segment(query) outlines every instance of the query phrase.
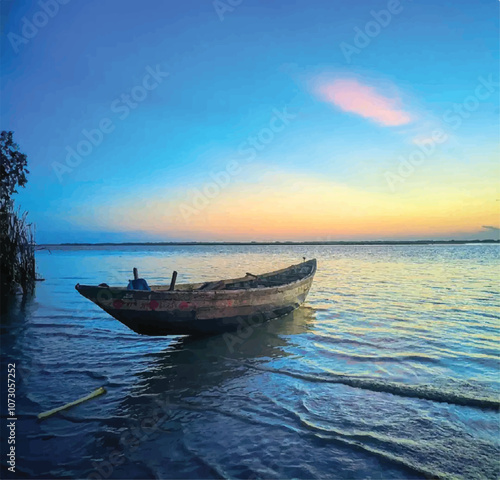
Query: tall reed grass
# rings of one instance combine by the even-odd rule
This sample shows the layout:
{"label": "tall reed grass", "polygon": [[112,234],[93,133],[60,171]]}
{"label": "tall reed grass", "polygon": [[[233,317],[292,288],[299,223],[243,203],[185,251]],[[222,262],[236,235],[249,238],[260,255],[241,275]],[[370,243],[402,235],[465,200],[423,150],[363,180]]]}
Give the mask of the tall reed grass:
{"label": "tall reed grass", "polygon": [[24,294],[32,294],[34,290],[36,278],[35,265],[35,251],[34,228],[33,224],[27,222],[27,212],[21,213],[19,209],[15,210],[13,204],[9,203],[0,209],[0,280],[2,296],[16,293],[20,286]]}

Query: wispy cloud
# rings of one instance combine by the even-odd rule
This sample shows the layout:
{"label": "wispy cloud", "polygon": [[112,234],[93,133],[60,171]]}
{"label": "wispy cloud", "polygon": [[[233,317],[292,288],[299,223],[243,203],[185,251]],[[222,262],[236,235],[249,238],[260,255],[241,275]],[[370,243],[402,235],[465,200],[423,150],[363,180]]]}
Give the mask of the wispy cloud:
{"label": "wispy cloud", "polygon": [[354,79],[339,79],[319,86],[317,92],[322,100],[333,104],[344,111],[354,113],[385,126],[396,126],[406,124],[412,121],[411,115],[400,108],[400,98],[389,98],[379,93],[371,86],[365,85]]}
{"label": "wispy cloud", "polygon": [[500,228],[494,226],[484,225],[486,226],[482,226],[482,228],[487,230],[496,232],[500,232]]}

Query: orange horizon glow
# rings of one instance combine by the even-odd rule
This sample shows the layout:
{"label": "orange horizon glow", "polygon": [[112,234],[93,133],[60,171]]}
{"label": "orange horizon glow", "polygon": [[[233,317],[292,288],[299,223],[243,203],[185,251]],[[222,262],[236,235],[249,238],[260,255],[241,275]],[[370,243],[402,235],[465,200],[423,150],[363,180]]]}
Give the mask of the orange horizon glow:
{"label": "orange horizon glow", "polygon": [[410,190],[397,194],[371,192],[315,178],[300,177],[279,173],[267,177],[254,184],[228,186],[206,204],[195,203],[195,198],[183,192],[174,198],[160,199],[154,194],[142,204],[119,205],[104,218],[101,211],[100,224],[114,230],[143,231],[158,237],[204,240],[251,241],[320,241],[362,239],[431,239],[435,237],[474,236],[485,232],[482,225],[492,226],[490,238],[497,238],[500,214],[497,189],[494,184],[476,186],[470,191],[444,184],[429,188],[425,196],[419,198]]}

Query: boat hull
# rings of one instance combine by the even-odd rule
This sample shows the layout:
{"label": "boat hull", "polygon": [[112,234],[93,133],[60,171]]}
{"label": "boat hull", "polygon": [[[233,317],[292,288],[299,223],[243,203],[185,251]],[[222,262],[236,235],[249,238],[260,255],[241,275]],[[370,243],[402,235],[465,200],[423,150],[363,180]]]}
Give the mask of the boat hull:
{"label": "boat hull", "polygon": [[208,335],[241,329],[276,318],[289,313],[298,307],[304,302],[312,283],[316,266],[314,262],[313,272],[304,278],[288,284],[270,288],[258,288],[243,290],[186,291],[134,291],[105,287],[83,286],[77,285],[77,289],[82,295],[91,300],[108,313],[132,330],[142,335]]}

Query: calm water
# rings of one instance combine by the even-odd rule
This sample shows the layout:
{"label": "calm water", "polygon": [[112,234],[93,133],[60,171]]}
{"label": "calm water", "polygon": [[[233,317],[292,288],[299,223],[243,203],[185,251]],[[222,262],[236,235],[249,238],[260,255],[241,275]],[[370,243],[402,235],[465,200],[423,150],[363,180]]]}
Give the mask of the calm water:
{"label": "calm water", "polygon": [[[36,298],[19,307],[7,318],[2,318],[3,380],[7,361],[17,364],[17,477],[70,478],[433,478],[498,478],[499,466],[499,285],[500,247],[493,245],[458,246],[178,247],[64,248],[38,252],[38,270],[47,281],[38,284]],[[201,281],[268,271],[300,261],[303,256],[318,258],[318,272],[306,304],[291,315],[235,335],[192,340],[187,337],[148,338],[136,335],[75,292],[75,283],[126,285],[134,265],[149,283],[168,283],[173,269],[179,271],[179,281]],[[39,423],[35,415],[87,394],[105,385],[107,394]],[[1,478],[13,478],[4,471]]]}

